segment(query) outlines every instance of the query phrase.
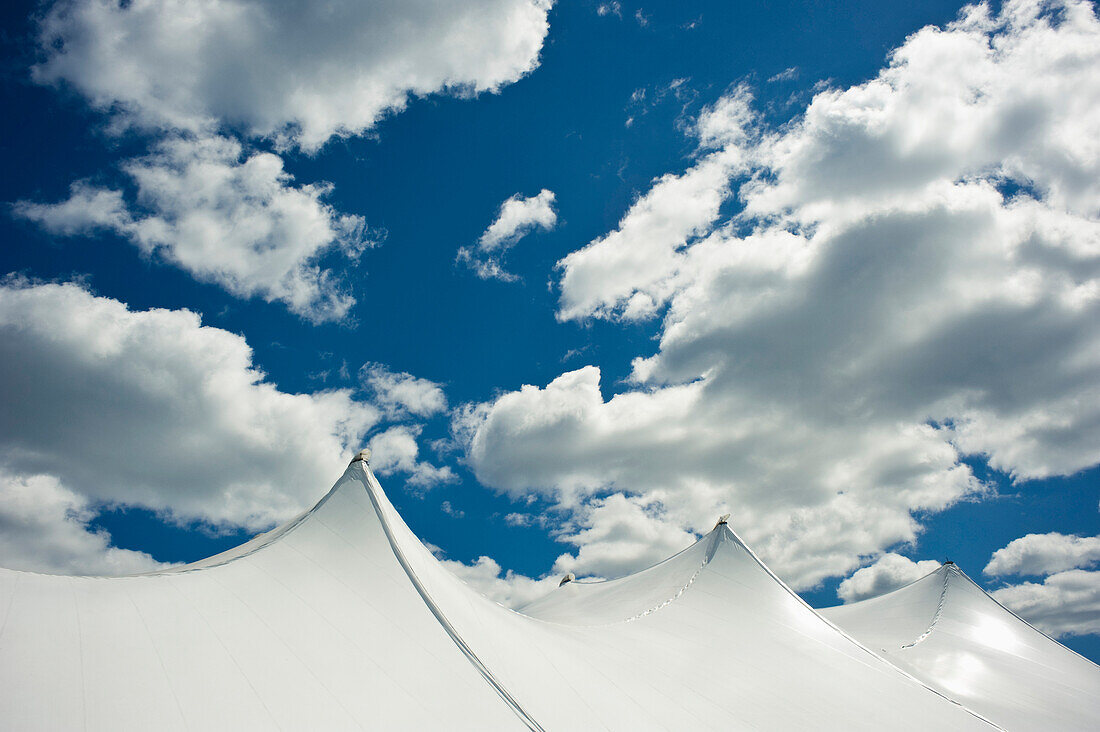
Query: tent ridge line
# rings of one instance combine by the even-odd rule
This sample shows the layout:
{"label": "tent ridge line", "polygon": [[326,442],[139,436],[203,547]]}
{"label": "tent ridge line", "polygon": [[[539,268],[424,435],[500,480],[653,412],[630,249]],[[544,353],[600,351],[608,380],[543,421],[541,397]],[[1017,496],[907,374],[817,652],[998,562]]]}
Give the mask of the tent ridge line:
{"label": "tent ridge line", "polygon": [[425,604],[442,628],[483,678],[528,728],[534,732],[545,732],[544,728],[529,714],[494,675],[462,637],[433,598],[409,562],[394,535],[388,518],[383,511],[376,491],[382,490],[376,479],[364,460],[357,460],[352,463],[349,470],[358,462],[365,479],[364,486],[391,548],[396,558]]}

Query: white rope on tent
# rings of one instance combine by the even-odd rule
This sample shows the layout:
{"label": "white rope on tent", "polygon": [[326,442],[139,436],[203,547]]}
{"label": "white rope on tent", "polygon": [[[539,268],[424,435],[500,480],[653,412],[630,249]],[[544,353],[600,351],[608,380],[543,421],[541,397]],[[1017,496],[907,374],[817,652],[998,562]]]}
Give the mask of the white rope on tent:
{"label": "white rope on tent", "polygon": [[949,581],[953,570],[957,571],[954,564],[945,564],[943,584],[937,608],[927,629],[917,638],[913,642],[901,646],[902,649],[912,648],[920,643],[928,637],[934,630],[941,616],[945,606],[946,599]]}
{"label": "white rope on tent", "polygon": [[725,533],[717,528],[724,525],[728,514],[716,524],[706,553],[700,565],[685,584],[671,597],[659,604],[628,618],[621,622],[629,623],[649,615],[669,605],[683,595],[692,585],[714,556],[718,545]]}

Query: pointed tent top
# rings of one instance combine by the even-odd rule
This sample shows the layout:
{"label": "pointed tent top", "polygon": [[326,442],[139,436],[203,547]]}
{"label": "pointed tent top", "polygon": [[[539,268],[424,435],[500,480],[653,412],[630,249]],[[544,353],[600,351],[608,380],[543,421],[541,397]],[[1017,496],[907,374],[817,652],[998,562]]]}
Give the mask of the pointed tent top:
{"label": "pointed tent top", "polygon": [[361,461],[369,465],[369,461],[372,454],[370,448],[364,448],[355,456],[349,465],[359,461]]}
{"label": "pointed tent top", "polygon": [[575,580],[575,575],[571,572],[564,575],[559,583],[559,587],[564,585]]}
{"label": "pointed tent top", "polygon": [[721,515],[718,520],[715,526],[716,529],[718,526],[727,525],[729,519],[731,514],[726,512],[725,514]]}

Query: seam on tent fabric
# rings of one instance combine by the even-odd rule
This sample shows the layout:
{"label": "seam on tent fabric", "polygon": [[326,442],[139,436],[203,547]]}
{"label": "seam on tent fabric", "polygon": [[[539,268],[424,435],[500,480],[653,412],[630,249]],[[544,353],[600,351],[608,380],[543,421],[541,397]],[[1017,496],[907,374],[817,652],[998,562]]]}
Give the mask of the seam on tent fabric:
{"label": "seam on tent fabric", "polygon": [[942,615],[945,605],[949,582],[954,565],[946,565],[944,568],[944,574],[943,583],[938,604],[934,614],[927,629],[912,642],[901,646],[901,649],[906,649],[914,647],[931,635]]}
{"label": "seam on tent fabric", "polygon": [[[210,577],[230,596],[244,607],[271,635],[309,674],[321,689],[325,691],[335,703],[359,729],[365,729],[362,724],[340,699],[340,695],[335,692],[318,676],[316,672],[293,648],[283,635],[277,631],[246,601],[231,586],[223,581],[215,574]],[[277,582],[287,593],[294,596],[301,602],[304,602],[296,593],[281,582]],[[252,569],[268,577],[272,577],[256,564],[250,563]]]}
{"label": "seam on tent fabric", "polygon": [[[372,657],[370,653],[342,631],[331,621],[327,615],[314,606],[312,600],[295,593],[308,609],[350,646],[368,660],[379,673],[384,675],[415,704],[415,694],[403,684],[401,680],[388,672],[386,668]],[[350,594],[370,608],[382,618],[389,618],[372,601],[370,597],[344,582],[343,579],[334,574],[324,565],[292,545],[288,543],[286,546],[312,565],[316,570],[341,586]],[[318,521],[318,525],[322,526],[334,536],[339,537],[335,532],[322,521]],[[365,557],[360,552],[359,557]]]}
{"label": "seam on tent fabric", "polygon": [[125,589],[123,594],[129,601],[142,625],[149,640],[150,646],[157,659],[165,680],[165,685],[173,696],[183,729],[189,729],[188,719],[171,678],[157,643],[140,608],[129,589]]}
{"label": "seam on tent fabric", "polygon": [[78,659],[81,690],[81,716],[83,729],[87,731],[88,723],[87,718],[88,714],[87,691],[84,657],[84,638],[79,601],[75,585],[76,578],[69,578],[69,588],[72,597],[78,636]]}
{"label": "seam on tent fabric", "polygon": [[269,707],[250,677],[244,670],[240,663],[221,636],[212,625],[209,619],[196,604],[192,598],[182,591],[175,582],[167,583],[187,604],[194,613],[202,622],[237,670],[244,682],[249,687],[258,703],[267,715],[275,729],[283,729],[283,726],[279,724],[279,720]]}
{"label": "seam on tent fabric", "polygon": [[22,578],[22,573],[15,573],[15,579],[11,588],[11,594],[8,600],[3,619],[0,623],[0,641],[2,641],[5,633],[15,599],[15,596]]}
{"label": "seam on tent fabric", "polygon": [[816,611],[799,595],[795,592],[766,565],[760,559],[750,547],[727,525],[725,528],[754,561],[762,569],[792,597],[820,620],[862,651],[911,681],[915,683],[932,693],[961,708],[978,719],[988,724],[994,729],[1002,730],[1005,729],[960,702],[930,686],[891,661],[875,652],[837,625]]}
{"label": "seam on tent fabric", "polygon": [[1100,665],[1085,657],[1061,643],[1023,618],[1001,603],[990,593],[985,590],[972,579],[962,570],[956,566],[956,569],[962,577],[998,606],[1031,629],[1059,647],[1069,651],[1083,660],[1095,666],[1100,667]]}
{"label": "seam on tent fabric", "polygon": [[428,608],[447,634],[475,668],[527,727],[536,732],[545,732],[544,728],[528,713],[493,674],[464,640],[431,596],[402,551],[395,538],[388,518],[384,513],[375,494],[375,486],[370,469],[363,466],[362,470],[365,477],[364,486],[378,517],[393,552],[415,588]]}

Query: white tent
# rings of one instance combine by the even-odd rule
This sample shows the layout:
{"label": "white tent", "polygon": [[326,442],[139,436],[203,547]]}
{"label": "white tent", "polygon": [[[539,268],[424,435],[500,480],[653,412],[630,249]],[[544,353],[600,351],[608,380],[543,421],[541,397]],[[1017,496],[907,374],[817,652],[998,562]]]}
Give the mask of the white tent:
{"label": "white tent", "polygon": [[1009,730],[1100,730],[1100,667],[1043,634],[995,601],[954,564],[945,564],[932,573],[891,593],[848,605],[820,610],[823,615],[902,669]]}
{"label": "white tent", "polygon": [[0,570],[0,728],[7,729],[507,729],[993,729],[989,721],[892,665],[822,619],[771,573],[724,524],[668,561],[630,577],[605,583],[569,583],[520,614],[480,596],[442,567],[399,518],[364,461],[358,459],[318,505],[295,520],[222,555],[169,571],[123,578],[66,577]]}

